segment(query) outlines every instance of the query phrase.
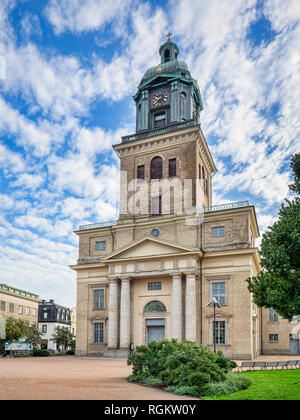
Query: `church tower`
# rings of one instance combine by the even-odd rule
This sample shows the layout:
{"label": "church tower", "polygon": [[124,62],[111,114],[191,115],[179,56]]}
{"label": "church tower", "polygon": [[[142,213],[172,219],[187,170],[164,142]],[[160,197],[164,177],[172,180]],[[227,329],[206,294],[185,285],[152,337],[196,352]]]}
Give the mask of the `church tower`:
{"label": "church tower", "polygon": [[[113,147],[121,159],[121,180],[120,203],[120,219],[124,220],[133,217],[161,215],[161,216],[191,213],[191,208],[201,211],[203,207],[211,206],[211,177],[216,169],[200,126],[200,113],[203,109],[202,99],[197,81],[193,79],[186,63],[178,60],[179,48],[170,38],[171,34],[168,34],[168,39],[159,49],[160,63],[146,71],[133,98],[136,105],[136,133],[122,138],[122,143]],[[133,185],[137,179],[136,187],[141,186],[142,181],[147,184],[148,189],[142,196],[147,198],[147,203],[139,208],[132,201],[140,199]],[[169,192],[162,191],[162,183],[170,185]],[[162,181],[159,188],[158,180]]]}

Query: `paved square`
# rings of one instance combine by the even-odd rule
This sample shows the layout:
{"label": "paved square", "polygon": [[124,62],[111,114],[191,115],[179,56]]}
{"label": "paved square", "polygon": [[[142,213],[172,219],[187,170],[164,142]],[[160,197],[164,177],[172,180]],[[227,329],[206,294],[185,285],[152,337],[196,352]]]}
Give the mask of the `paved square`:
{"label": "paved square", "polygon": [[131,367],[127,365],[126,360],[108,360],[96,358],[70,357],[59,356],[61,357],[33,358],[0,358],[0,400],[89,400],[186,400],[195,398],[176,395],[155,389],[129,383],[126,378],[131,372]]}

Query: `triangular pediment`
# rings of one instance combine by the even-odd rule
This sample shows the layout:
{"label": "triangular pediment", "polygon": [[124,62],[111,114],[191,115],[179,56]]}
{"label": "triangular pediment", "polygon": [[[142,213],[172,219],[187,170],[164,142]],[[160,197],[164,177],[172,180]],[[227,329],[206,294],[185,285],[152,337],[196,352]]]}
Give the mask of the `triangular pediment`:
{"label": "triangular pediment", "polygon": [[189,252],[196,253],[200,253],[200,250],[196,248],[187,247],[179,245],[178,244],[160,240],[151,237],[147,237],[134,242],[104,258],[105,261],[108,261],[120,259],[137,259],[143,257],[148,257],[187,253]]}

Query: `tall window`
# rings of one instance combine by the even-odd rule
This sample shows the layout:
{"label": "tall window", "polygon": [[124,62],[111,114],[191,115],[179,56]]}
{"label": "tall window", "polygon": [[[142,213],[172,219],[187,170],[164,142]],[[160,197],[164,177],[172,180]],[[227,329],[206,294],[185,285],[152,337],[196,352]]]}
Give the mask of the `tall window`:
{"label": "tall window", "polygon": [[42,331],[43,335],[45,333],[47,333],[47,325],[42,325]]}
{"label": "tall window", "polygon": [[152,159],[151,164],[151,179],[161,179],[162,177],[162,170],[163,162],[161,157],[156,157]]}
{"label": "tall window", "polygon": [[14,312],[14,304],[10,303],[9,306],[9,312],[12,312],[10,313]]}
{"label": "tall window", "polygon": [[222,282],[218,283],[212,283],[212,297],[215,297],[221,305],[226,303],[226,289],[225,282]]}
{"label": "tall window", "polygon": [[5,301],[1,301],[1,311],[5,311]]}
{"label": "tall window", "polygon": [[170,159],[169,162],[169,177],[177,176],[176,175],[176,158],[172,159]]}
{"label": "tall window", "polygon": [[164,61],[166,62],[170,61],[170,50],[168,49],[166,49],[164,53]]}
{"label": "tall window", "polygon": [[98,323],[94,323],[94,343],[97,344],[103,344],[104,342],[104,323],[102,322]]}
{"label": "tall window", "polygon": [[101,290],[94,290],[94,309],[104,309],[104,289],[99,289]]}
{"label": "tall window", "polygon": [[214,340],[214,334],[216,334],[216,344],[218,345],[222,344],[226,344],[226,322],[224,321],[218,321],[214,322],[213,320],[212,325],[213,330],[212,332],[212,336]]}
{"label": "tall window", "polygon": [[278,322],[278,315],[276,311],[272,308],[270,308],[269,311],[269,322],[272,323]]}
{"label": "tall window", "polygon": [[144,165],[140,165],[142,166],[138,166],[137,169],[137,179],[144,180],[145,175],[144,174]]}
{"label": "tall window", "polygon": [[155,216],[156,215],[161,215],[162,213],[162,197],[160,196],[156,196],[158,197],[152,197],[151,200],[151,215]]}
{"label": "tall window", "polygon": [[23,314],[23,306],[19,306],[19,314]]}
{"label": "tall window", "polygon": [[25,313],[26,315],[30,315],[30,308],[26,307],[25,309]]}

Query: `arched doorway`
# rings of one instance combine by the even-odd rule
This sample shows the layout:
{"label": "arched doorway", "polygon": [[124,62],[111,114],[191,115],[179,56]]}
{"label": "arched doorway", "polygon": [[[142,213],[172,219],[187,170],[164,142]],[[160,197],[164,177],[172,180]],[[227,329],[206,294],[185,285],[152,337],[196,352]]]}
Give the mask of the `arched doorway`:
{"label": "arched doorway", "polygon": [[[146,340],[147,344],[152,341],[162,341],[165,337],[165,317],[159,317],[167,312],[166,306],[160,301],[155,300],[149,302],[145,305],[144,310],[144,314],[146,317],[145,321],[146,323]],[[155,315],[155,317],[148,317],[148,314]]]}

